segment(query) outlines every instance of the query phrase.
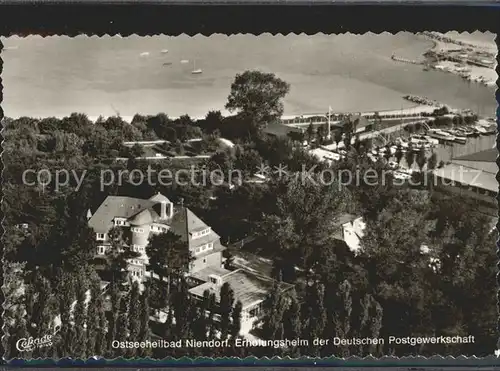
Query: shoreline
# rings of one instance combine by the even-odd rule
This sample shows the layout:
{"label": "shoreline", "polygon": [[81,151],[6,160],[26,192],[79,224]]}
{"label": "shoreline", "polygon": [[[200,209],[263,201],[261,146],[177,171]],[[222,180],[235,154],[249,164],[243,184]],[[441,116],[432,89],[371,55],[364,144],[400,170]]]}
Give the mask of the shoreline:
{"label": "shoreline", "polygon": [[496,82],[498,77],[495,70],[496,66],[496,53],[493,47],[489,48],[484,45],[483,46],[454,39],[443,34],[432,32],[424,32],[420,34],[434,44],[424,55],[426,61],[422,63],[431,69],[449,73],[456,75],[467,81],[477,83],[489,87],[496,87]]}

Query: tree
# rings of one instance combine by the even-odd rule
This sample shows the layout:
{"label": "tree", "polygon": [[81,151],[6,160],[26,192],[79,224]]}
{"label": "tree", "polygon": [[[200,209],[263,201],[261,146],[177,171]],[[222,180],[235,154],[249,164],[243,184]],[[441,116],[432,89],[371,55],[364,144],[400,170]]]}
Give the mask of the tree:
{"label": "tree", "polygon": [[437,157],[436,153],[433,152],[429,158],[427,162],[427,169],[429,170],[433,170],[436,168],[437,164]]}
{"label": "tree", "polygon": [[215,293],[211,293],[209,296],[208,304],[207,305],[209,309],[209,314],[207,319],[208,331],[208,339],[212,339],[216,336],[217,326],[215,319],[214,320],[215,316],[217,307],[217,303]]}
{"label": "tree", "polygon": [[135,158],[143,156],[144,152],[144,147],[141,145],[137,143],[131,147],[129,152],[130,156],[130,157]]}
{"label": "tree", "polygon": [[103,303],[99,277],[95,277],[91,282],[90,293],[90,298],[87,309],[87,335],[86,354],[88,358],[99,354],[103,354],[98,351],[104,351],[101,345],[97,345],[102,342],[104,335],[101,328],[101,322],[104,315],[104,303]]}
{"label": "tree", "polygon": [[375,112],[374,115],[373,127],[373,131],[376,131],[381,129],[382,118],[380,116],[379,112]]}
{"label": "tree", "polygon": [[422,149],[417,152],[416,161],[420,171],[423,171],[423,169],[427,161],[425,154],[425,151]]}
{"label": "tree", "polygon": [[325,138],[326,134],[326,130],[324,126],[319,126],[317,129],[316,133],[317,135],[317,142],[320,146],[322,144]]}
{"label": "tree", "polygon": [[[284,333],[285,338],[289,339],[293,339],[300,338],[302,333],[302,327],[300,305],[295,297],[292,301],[290,305],[285,312],[283,317]],[[290,351],[289,357],[296,357],[300,356],[300,347],[293,347]]]}
{"label": "tree", "polygon": [[309,179],[301,179],[302,173],[294,177],[278,181],[270,191],[271,195],[269,202],[275,206],[264,215],[259,226],[259,233],[269,244],[269,249],[283,275],[283,280],[287,282],[294,281],[296,273],[295,266],[304,268],[307,273],[315,263],[312,258],[316,249],[324,248],[324,243],[332,237],[333,222],[336,216],[344,210],[349,197],[349,192],[338,186],[335,182],[324,185],[325,181],[314,175]]}
{"label": "tree", "polygon": [[294,142],[299,142],[297,143],[302,144],[303,143],[305,139],[305,135],[304,132],[300,131],[291,131],[288,133],[288,137]]}
{"label": "tree", "polygon": [[310,346],[309,351],[312,356],[319,356],[320,350],[317,345],[313,345],[313,339],[322,338],[327,321],[324,299],[325,299],[325,286],[321,283],[316,282],[307,286],[306,289],[305,308],[303,312],[305,317],[304,331],[308,338]]}
{"label": "tree", "polygon": [[175,295],[173,296],[171,304],[173,308],[173,312],[175,319],[174,332],[173,336],[174,340],[190,338],[192,336],[191,331],[191,326],[194,320],[194,312],[193,310],[194,304],[188,290],[188,286],[183,277],[179,280]]}
{"label": "tree", "polygon": [[127,281],[128,271],[128,260],[139,257],[140,254],[132,250],[131,244],[127,242],[128,238],[124,233],[123,229],[119,227],[113,227],[108,233],[108,238],[109,246],[107,246],[106,252],[108,268],[111,274],[112,283],[123,284]]}
{"label": "tree", "polygon": [[16,347],[16,343],[19,339],[28,337],[27,322],[29,322],[32,313],[27,306],[33,306],[25,299],[33,297],[28,293],[29,288],[25,288],[23,293],[23,274],[24,264],[20,263],[13,263],[4,259],[4,270],[3,275],[4,279],[2,288],[4,296],[3,309],[3,327],[5,335],[2,339],[6,358],[9,359],[17,357],[29,357],[30,354],[27,355],[18,351]]}
{"label": "tree", "polygon": [[[375,299],[372,295],[367,294],[362,302],[362,306],[364,311],[365,311],[367,320],[364,323],[365,329],[361,329],[368,337],[374,339],[379,338],[380,332],[382,326],[383,316],[383,309],[381,305]],[[371,343],[368,347],[368,354],[376,357],[379,356],[381,351],[380,346]]]}
{"label": "tree", "polygon": [[117,283],[111,281],[110,285],[109,294],[111,306],[111,317],[109,323],[109,329],[107,332],[107,346],[110,356],[114,355],[114,350],[112,347],[112,343],[117,337],[117,332],[118,320],[120,308],[120,303],[122,295]]}
{"label": "tree", "polygon": [[[116,339],[120,339],[120,341],[125,341],[129,340],[128,317],[128,302],[126,299],[125,295],[122,295],[119,301],[119,311],[117,316],[116,327]],[[126,352],[126,349],[116,348],[114,352],[115,357],[124,356]]]}
{"label": "tree", "polygon": [[241,330],[241,323],[242,307],[242,303],[239,301],[237,301],[232,311],[231,318],[231,327],[230,334],[233,339],[235,339],[239,334]]}
{"label": "tree", "polygon": [[396,160],[399,166],[403,157],[404,156],[401,144],[398,144],[396,149],[395,156]]}
{"label": "tree", "polygon": [[189,250],[184,242],[182,242],[180,236],[170,231],[169,232],[153,235],[150,239],[146,249],[149,260],[149,266],[153,272],[159,276],[161,285],[167,277],[167,291],[164,295],[167,302],[170,296],[171,284],[172,280],[180,278],[183,272],[188,269],[191,258]]}
{"label": "tree", "polygon": [[[32,356],[30,351],[27,352],[18,350],[16,344],[18,343],[19,339],[28,338],[30,335],[27,329],[27,320],[22,314],[23,309],[20,305],[12,318],[12,322],[8,324],[9,330],[8,334],[3,337],[2,341],[4,345],[4,349],[5,353],[4,355],[7,360],[15,358],[29,359]],[[7,326],[6,322],[3,326]]]}
{"label": "tree", "polygon": [[[334,297],[335,306],[334,313],[332,313],[332,321],[334,325],[334,329],[336,336],[343,338],[347,338],[351,330],[351,321],[352,303],[351,292],[352,286],[346,279],[339,287]],[[349,346],[341,346],[341,356],[345,357],[349,356]]]}
{"label": "tree", "polygon": [[286,303],[279,285],[277,281],[274,281],[273,286],[263,304],[264,314],[262,321],[262,336],[264,339],[277,340],[281,339],[283,335],[280,331],[282,328],[283,316],[286,309]]}
{"label": "tree", "polygon": [[212,308],[210,306],[210,291],[206,289],[203,293],[203,297],[199,306],[196,320],[193,323],[193,328],[192,330],[195,338],[199,340],[206,340],[209,332],[209,324],[208,322],[209,312]]}
{"label": "tree", "polygon": [[228,249],[227,249],[223,251],[223,258],[225,258],[224,267],[227,270],[234,270],[233,261],[234,263],[234,257],[230,250]]}
{"label": "tree", "polygon": [[247,176],[254,174],[257,170],[263,163],[263,159],[256,150],[252,149],[248,149],[241,152],[236,155],[236,159],[235,164],[237,169],[242,171]]}
{"label": "tree", "polygon": [[[391,204],[385,207],[372,222],[368,219],[361,242],[362,247],[360,257],[366,259],[366,268],[369,274],[374,297],[390,316],[384,316],[381,331],[381,337],[390,334],[394,336],[401,336],[405,333],[423,334],[426,330],[425,326],[431,326],[432,322],[425,319],[425,314],[432,298],[429,298],[428,290],[432,291],[431,284],[426,276],[429,269],[429,257],[422,253],[422,245],[428,242],[429,235],[433,223],[429,219],[429,200],[426,192],[407,190],[401,193],[400,198],[394,198]],[[398,354],[408,354],[411,348],[398,348]],[[386,353],[391,349],[385,349]]]}
{"label": "tree", "polygon": [[79,276],[79,281],[76,288],[76,303],[74,307],[74,330],[73,328],[74,339],[75,347],[74,345],[75,352],[75,356],[84,359],[86,355],[87,334],[86,327],[89,321],[87,314],[86,302],[87,294],[86,296],[87,288],[84,281]]}
{"label": "tree", "polygon": [[390,159],[392,155],[390,150],[390,146],[387,145],[385,148],[386,149],[383,155],[383,156],[385,159],[387,163]]}
{"label": "tree", "polygon": [[339,143],[342,141],[342,131],[340,130],[335,130],[334,135],[334,140],[338,148]]}
{"label": "tree", "polygon": [[219,307],[220,321],[221,339],[226,339],[230,333],[231,329],[231,314],[233,309],[234,299],[234,293],[229,284],[226,282],[221,286],[220,293],[220,300]]}
{"label": "tree", "polygon": [[[150,286],[146,284],[144,290],[140,297],[139,313],[140,317],[140,327],[138,335],[138,341],[142,342],[150,340],[151,335],[150,326],[149,328],[150,312],[149,302],[150,298]],[[138,352],[140,357],[145,357],[151,355],[151,349],[146,347],[147,348],[141,348]]]}
{"label": "tree", "polygon": [[356,134],[355,139],[353,145],[354,148],[357,153],[360,154],[361,152],[362,147],[362,143],[358,134],[357,136]]}
{"label": "tree", "polygon": [[[138,341],[135,339],[139,339],[139,335],[141,330],[141,312],[140,293],[139,284],[135,280],[132,285],[131,289],[129,293],[128,318],[128,328],[129,338],[133,341]],[[138,350],[135,348],[130,348],[127,353],[127,357],[134,357]]]}
{"label": "tree", "polygon": [[[74,276],[69,273],[62,273],[58,280],[59,282],[57,288],[58,312],[60,313],[61,327],[59,334],[60,339],[57,343],[58,345],[58,357],[67,357],[72,355],[74,350],[74,337],[72,332],[71,317],[71,312],[75,297],[75,287]],[[35,309],[33,313],[39,313],[39,309]],[[39,305],[45,305],[45,303],[39,303]]]}
{"label": "tree", "polygon": [[313,136],[315,131],[313,123],[311,122],[308,126],[306,130],[307,138],[308,143],[310,144],[312,142]]}
{"label": "tree", "polygon": [[242,74],[237,74],[234,81],[231,86],[231,91],[226,104],[225,108],[232,112],[239,109],[241,115],[249,117],[258,125],[266,124],[276,119],[279,119],[283,113],[283,105],[282,100],[290,90],[289,84],[280,79],[271,73],[266,73],[254,70],[255,71],[246,71]]}
{"label": "tree", "polygon": [[223,117],[220,111],[209,111],[206,116],[204,122],[202,129],[206,130],[208,133],[212,133],[219,129],[220,129],[221,126],[224,118]]}
{"label": "tree", "polygon": [[408,168],[411,169],[415,159],[415,151],[412,149],[414,148],[409,147],[405,155],[405,158]]}

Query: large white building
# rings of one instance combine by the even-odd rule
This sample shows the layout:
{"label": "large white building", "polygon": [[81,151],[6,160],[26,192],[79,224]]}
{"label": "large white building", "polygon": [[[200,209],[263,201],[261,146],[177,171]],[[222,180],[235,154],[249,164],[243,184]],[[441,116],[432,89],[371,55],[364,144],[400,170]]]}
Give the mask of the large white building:
{"label": "large white building", "polygon": [[[148,261],[146,250],[150,237],[154,234],[170,231],[180,236],[181,240],[191,252],[192,259],[188,272],[188,278],[191,285],[190,293],[196,298],[203,298],[205,291],[215,294],[217,300],[220,300],[220,287],[227,282],[233,291],[235,303],[239,300],[243,306],[241,322],[241,333],[245,333],[251,330],[254,322],[261,313],[262,305],[274,281],[270,278],[242,268],[232,271],[228,270],[223,267],[224,260],[222,252],[227,248],[221,244],[219,235],[208,226],[190,210],[182,205],[175,205],[166,197],[159,193],[146,200],[119,196],[108,196],[95,212],[88,211],[88,224],[95,231],[98,244],[96,256],[105,259],[109,243],[108,233],[114,227],[122,227],[127,235],[127,239],[131,245],[133,251],[139,252],[140,256],[130,260],[127,268],[132,279],[142,281],[148,276],[146,272]],[[293,287],[280,282],[280,287],[284,290]]]}
{"label": "large white building", "polygon": [[159,193],[147,200],[120,196],[108,196],[94,213],[89,212],[89,225],[96,233],[96,239],[99,243],[96,254],[104,258],[109,245],[108,232],[114,227],[122,227],[133,250],[141,255],[129,261],[128,270],[133,279],[143,280],[148,262],[146,250],[151,235],[171,231],[180,236],[181,241],[185,243],[190,252],[193,259],[189,268],[189,272],[208,279],[203,270],[208,267],[221,267],[223,262],[222,253],[226,248],[220,243],[220,237],[190,210],[182,205],[176,206],[166,197]]}

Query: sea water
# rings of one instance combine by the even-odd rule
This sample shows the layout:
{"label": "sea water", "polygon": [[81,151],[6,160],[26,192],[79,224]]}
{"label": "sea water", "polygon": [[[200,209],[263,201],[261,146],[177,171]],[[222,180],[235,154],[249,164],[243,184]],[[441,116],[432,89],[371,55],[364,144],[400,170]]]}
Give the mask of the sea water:
{"label": "sea water", "polygon": [[[2,39],[5,46],[13,48],[2,51],[4,95],[2,106],[6,116],[64,116],[74,112],[81,112],[93,117],[119,114],[124,117],[130,117],[137,113],[147,114],[166,113],[173,118],[187,113],[194,117],[202,117],[210,110],[223,110],[235,74],[251,69],[272,72],[292,85],[285,101],[285,115],[326,112],[330,105],[334,111],[365,111],[406,108],[415,105],[402,99],[402,95],[411,94],[425,96],[459,108],[469,108],[488,116],[494,116],[497,105],[494,96],[494,89],[465,81],[457,76],[437,71],[424,71],[422,66],[402,63],[391,60],[392,54],[411,59],[419,59],[433,44],[419,36],[408,33],[393,35],[299,35],[277,36],[268,35],[206,36],[102,37],[11,37]],[[493,43],[494,35],[479,34],[480,41]],[[194,64],[204,72],[198,75],[191,74]]]}

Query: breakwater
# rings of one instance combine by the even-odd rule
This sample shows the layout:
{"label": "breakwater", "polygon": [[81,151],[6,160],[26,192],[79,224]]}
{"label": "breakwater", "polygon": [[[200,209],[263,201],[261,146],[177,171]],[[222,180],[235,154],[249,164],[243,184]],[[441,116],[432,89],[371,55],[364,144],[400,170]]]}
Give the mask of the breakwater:
{"label": "breakwater", "polygon": [[407,58],[399,57],[394,54],[392,54],[391,58],[392,60],[404,63],[416,65],[423,65],[424,63],[420,61],[408,59]]}

